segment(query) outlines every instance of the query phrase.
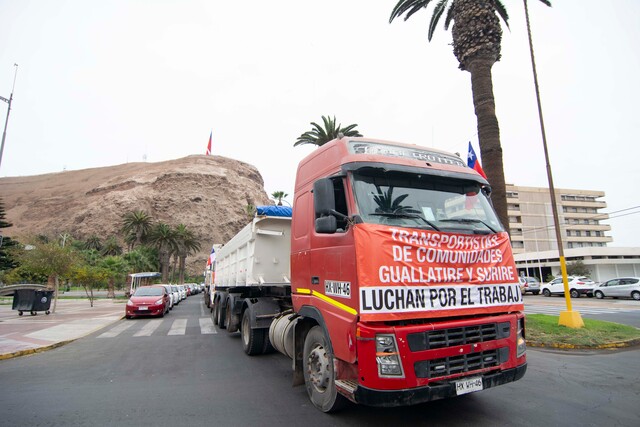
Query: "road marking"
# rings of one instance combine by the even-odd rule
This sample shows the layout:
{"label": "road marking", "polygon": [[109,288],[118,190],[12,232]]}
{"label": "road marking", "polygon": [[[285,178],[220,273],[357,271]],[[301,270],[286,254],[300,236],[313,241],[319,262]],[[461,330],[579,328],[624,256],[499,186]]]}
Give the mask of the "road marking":
{"label": "road marking", "polygon": [[172,325],[167,335],[185,335],[187,322],[187,319],[176,319],[172,324]]}
{"label": "road marking", "polygon": [[159,327],[162,322],[162,319],[152,319],[148,323],[147,322],[143,328],[134,334],[134,337],[147,336],[151,336],[154,331]]}
{"label": "road marking", "polygon": [[217,334],[217,332],[214,327],[212,319],[209,317],[205,317],[199,319],[201,334]]}
{"label": "road marking", "polygon": [[132,326],[133,326],[133,322],[122,322],[108,331],[98,336],[98,338],[112,338],[117,336]]}

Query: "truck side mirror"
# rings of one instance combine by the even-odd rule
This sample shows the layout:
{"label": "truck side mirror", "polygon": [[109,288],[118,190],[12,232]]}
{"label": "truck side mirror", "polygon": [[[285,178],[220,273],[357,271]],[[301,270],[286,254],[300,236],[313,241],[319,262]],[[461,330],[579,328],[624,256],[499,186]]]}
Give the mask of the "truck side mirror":
{"label": "truck side mirror", "polygon": [[314,198],[315,222],[315,230],[317,233],[330,234],[335,233],[337,229],[337,221],[334,215],[335,209],[335,199],[333,182],[327,178],[323,178],[314,182],[313,191]]}

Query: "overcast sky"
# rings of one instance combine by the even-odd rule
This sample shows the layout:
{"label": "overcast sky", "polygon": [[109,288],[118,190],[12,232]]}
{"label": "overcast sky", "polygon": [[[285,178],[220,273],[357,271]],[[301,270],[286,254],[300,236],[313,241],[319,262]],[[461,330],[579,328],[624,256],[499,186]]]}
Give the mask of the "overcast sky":
{"label": "overcast sky", "polygon": [[[10,97],[16,62],[19,66],[0,177],[32,175],[144,161],[155,162],[204,153],[209,136],[213,131],[213,153],[256,165],[263,176],[267,193],[283,190],[292,198],[296,164],[315,148],[292,144],[323,115],[333,115],[344,125],[355,123],[365,136],[434,147],[466,155],[469,140],[479,152],[469,73],[460,71],[451,48],[451,33],[440,26],[429,44],[426,33],[432,8],[415,14],[409,21],[387,22],[396,0],[260,0],[232,1],[210,0],[0,0],[0,96]],[[639,134],[640,64],[640,0],[552,0],[553,9],[529,0],[535,52],[555,187],[605,191],[614,241],[610,246],[640,246],[640,162]],[[503,26],[502,57],[492,70],[507,182],[523,186],[548,186],[547,181],[522,0],[503,0],[510,14],[510,31]],[[0,103],[0,124],[5,125],[6,103]]]}

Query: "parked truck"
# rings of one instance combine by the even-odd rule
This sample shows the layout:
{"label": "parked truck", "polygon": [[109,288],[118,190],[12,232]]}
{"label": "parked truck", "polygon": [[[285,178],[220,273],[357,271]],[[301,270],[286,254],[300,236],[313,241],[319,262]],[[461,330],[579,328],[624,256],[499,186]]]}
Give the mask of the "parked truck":
{"label": "parked truck", "polygon": [[341,137],[322,146],[301,161],[297,169],[293,209],[274,207],[258,210],[254,219],[217,252],[211,305],[215,324],[230,332],[240,332],[243,349],[250,356],[277,350],[292,359],[293,385],[305,385],[312,404],[326,413],[339,409],[347,400],[366,405],[387,407],[414,404],[482,390],[521,379],[526,371],[525,323],[523,301],[509,239],[490,204],[490,184],[455,155],[424,147],[370,139]]}

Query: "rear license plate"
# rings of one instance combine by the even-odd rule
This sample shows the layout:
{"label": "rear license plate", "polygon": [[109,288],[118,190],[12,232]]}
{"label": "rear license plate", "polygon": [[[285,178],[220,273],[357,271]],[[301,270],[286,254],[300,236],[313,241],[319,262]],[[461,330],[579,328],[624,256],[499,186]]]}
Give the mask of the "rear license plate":
{"label": "rear license plate", "polygon": [[454,382],[456,389],[456,394],[461,395],[472,392],[479,391],[483,390],[483,382],[481,377],[473,377],[475,378],[470,378],[460,381],[456,381]]}
{"label": "rear license plate", "polygon": [[148,307],[146,306],[142,306],[138,308],[138,310],[143,311],[148,310]]}

